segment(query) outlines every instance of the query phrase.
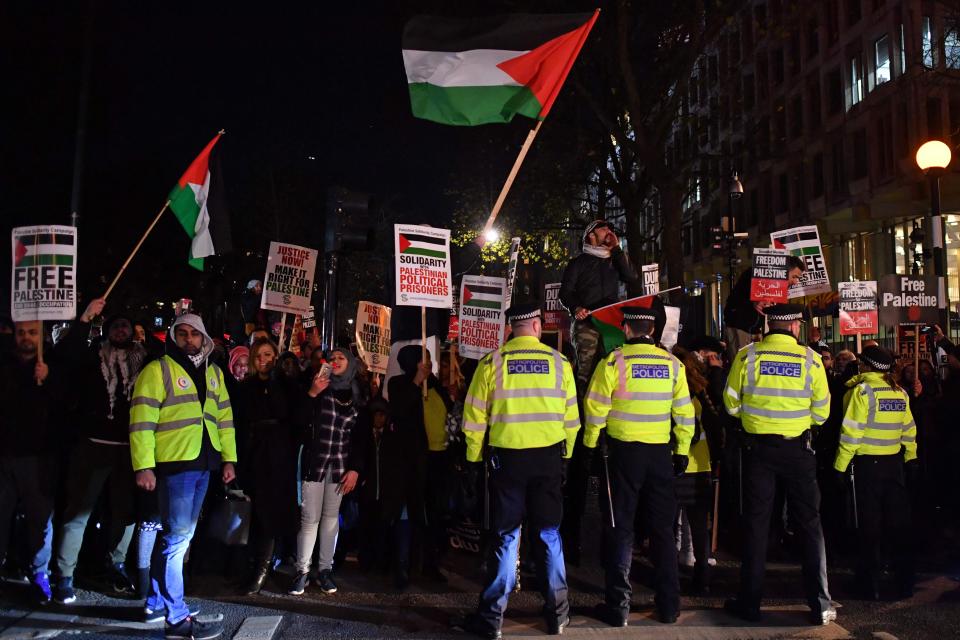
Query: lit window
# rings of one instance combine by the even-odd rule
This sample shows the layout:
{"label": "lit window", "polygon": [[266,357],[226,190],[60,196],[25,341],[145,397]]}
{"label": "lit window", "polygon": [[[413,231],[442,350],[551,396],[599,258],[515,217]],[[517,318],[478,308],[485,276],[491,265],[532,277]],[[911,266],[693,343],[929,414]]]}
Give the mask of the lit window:
{"label": "lit window", "polygon": [[934,68],[934,46],[932,24],[931,18],[926,16],[922,18],[922,43],[923,63],[926,68]]}
{"label": "lit window", "polygon": [[945,60],[947,68],[954,69],[960,69],[960,23],[956,20],[952,20],[947,23],[944,36]]}
{"label": "lit window", "polygon": [[862,71],[860,57],[859,55],[852,58],[850,62],[850,79],[851,101],[851,106],[855,105],[863,100]]}
{"label": "lit window", "polygon": [[889,40],[886,34],[884,36],[875,41],[875,81],[877,85],[890,81],[891,77],[891,65],[889,45]]}

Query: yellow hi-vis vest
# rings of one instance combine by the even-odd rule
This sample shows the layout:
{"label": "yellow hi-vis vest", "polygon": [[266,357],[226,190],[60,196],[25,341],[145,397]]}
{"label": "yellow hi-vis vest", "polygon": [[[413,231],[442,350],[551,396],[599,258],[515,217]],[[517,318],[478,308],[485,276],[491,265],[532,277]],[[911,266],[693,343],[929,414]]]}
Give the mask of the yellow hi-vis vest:
{"label": "yellow hi-vis vest", "polygon": [[505,345],[481,358],[465,399],[463,428],[467,446],[467,461],[481,461],[484,436],[489,423],[489,442],[491,446],[509,449],[541,448],[566,440],[566,458],[571,456],[580,424],[575,384],[571,366],[563,355],[529,335],[512,338]]}
{"label": "yellow hi-vis vest", "polygon": [[[711,466],[710,457],[711,453],[705,431],[701,428],[701,435],[699,440],[690,446],[688,467],[685,472],[687,474],[712,471]],[[697,419],[702,421],[702,407],[697,397],[691,396],[692,401],[695,409]]]}
{"label": "yellow hi-vis vest", "polygon": [[891,388],[881,373],[869,372],[853,378],[848,384],[851,388],[844,397],[845,410],[834,468],[839,471],[845,471],[854,455],[897,455],[903,447],[905,462],[917,458],[916,427],[910,408],[908,395],[904,390]]}
{"label": "yellow hi-vis vest", "polygon": [[129,434],[133,467],[135,471],[153,468],[159,463],[187,461],[195,460],[200,454],[202,442],[202,429],[206,429],[213,447],[220,452],[223,462],[237,462],[232,408],[221,369],[212,363],[205,370],[206,395],[201,406],[196,387],[186,370],[168,355],[147,364],[136,380],[131,406]]}
{"label": "yellow hi-vis vest", "polygon": [[652,344],[626,344],[610,353],[595,369],[584,402],[585,420],[584,445],[589,448],[596,447],[600,431],[605,426],[610,437],[621,441],[663,444],[670,442],[672,417],[676,455],[688,455],[695,426],[695,410],[690,398],[684,367],[677,358]]}
{"label": "yellow hi-vis vest", "polygon": [[771,332],[758,343],[753,343],[741,349],[734,357],[723,398],[727,412],[732,416],[741,418],[744,430],[752,434],[767,435],[774,434],[786,437],[796,437],[810,428],[811,424],[822,424],[830,415],[830,394],[821,356],[808,347],[799,345],[793,336]]}

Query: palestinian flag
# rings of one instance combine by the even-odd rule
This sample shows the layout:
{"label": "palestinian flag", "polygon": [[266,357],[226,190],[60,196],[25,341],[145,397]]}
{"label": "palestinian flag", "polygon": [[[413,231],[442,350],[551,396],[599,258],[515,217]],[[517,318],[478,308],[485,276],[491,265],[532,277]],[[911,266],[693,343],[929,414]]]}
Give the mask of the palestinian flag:
{"label": "palestinian flag", "polygon": [[422,256],[440,259],[447,259],[447,242],[446,238],[412,234],[408,233],[398,233],[398,240],[399,250],[401,254]]}
{"label": "palestinian flag", "polygon": [[192,162],[168,196],[169,207],[174,213],[192,241],[189,257],[189,264],[196,269],[203,270],[204,258],[230,249],[230,240],[229,217],[224,203],[219,171],[210,172],[212,150],[224,132],[220,131],[208,144],[196,159]]}
{"label": "palestinian flag", "polygon": [[468,19],[458,19],[429,16],[414,17],[405,27],[402,39],[403,56],[414,116],[443,124],[472,126],[481,124],[510,122],[516,113],[541,120],[547,116],[599,13],[599,9],[592,14],[520,14]]}
{"label": "palestinian flag", "polygon": [[622,307],[638,307],[651,308],[655,295],[649,295],[630,299],[600,308],[591,312],[590,317],[592,323],[600,334],[605,352],[609,352],[625,343],[626,337],[622,329],[623,319]]}
{"label": "palestinian flag", "polygon": [[14,249],[14,268],[54,265],[59,266],[73,266],[75,260],[74,235],[70,234],[46,233],[28,234],[15,236]]}
{"label": "palestinian flag", "polygon": [[502,287],[496,286],[487,286],[476,284],[463,284],[463,295],[461,303],[464,307],[472,307],[499,310],[503,308],[503,291]]}

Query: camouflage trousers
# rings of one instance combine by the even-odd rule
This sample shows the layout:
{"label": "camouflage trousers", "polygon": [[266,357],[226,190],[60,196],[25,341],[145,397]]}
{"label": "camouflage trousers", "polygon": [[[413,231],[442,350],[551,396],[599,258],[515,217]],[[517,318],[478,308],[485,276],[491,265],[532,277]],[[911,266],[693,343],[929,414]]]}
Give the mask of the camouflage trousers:
{"label": "camouflage trousers", "polygon": [[602,347],[600,334],[589,321],[576,321],[573,328],[573,340],[577,359],[575,373],[578,396],[582,399],[585,395],[596,364],[602,354]]}

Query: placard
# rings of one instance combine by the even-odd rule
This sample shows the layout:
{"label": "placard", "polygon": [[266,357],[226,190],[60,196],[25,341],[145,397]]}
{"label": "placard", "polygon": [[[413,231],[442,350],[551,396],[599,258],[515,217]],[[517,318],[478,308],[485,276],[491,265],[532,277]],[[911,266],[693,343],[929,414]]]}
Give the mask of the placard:
{"label": "placard", "polygon": [[507,276],[507,285],[505,299],[504,310],[508,310],[511,306],[518,265],[518,261],[521,242],[521,238],[514,236],[511,240],[511,245],[509,257]]}
{"label": "placard", "polygon": [[799,257],[804,261],[806,269],[801,275],[799,282],[789,288],[788,298],[792,298],[830,292],[831,287],[820,241],[817,225],[810,225],[772,232],[770,235],[774,248],[787,250],[792,255]]}
{"label": "placard", "polygon": [[361,300],[358,305],[355,329],[355,337],[359,354],[371,372],[385,374],[387,370],[391,344],[391,331],[390,327],[391,307]]}
{"label": "placard", "polygon": [[261,308],[275,311],[302,315],[308,312],[312,295],[317,256],[316,250],[290,244],[272,241],[270,245],[263,285]]}
{"label": "placard", "polygon": [[753,252],[753,268],[751,282],[750,300],[756,302],[786,303],[788,299],[788,270],[786,265],[788,253],[784,250],[778,249],[755,248]]}
{"label": "placard", "polygon": [[505,321],[504,297],[506,286],[505,278],[464,275],[462,280],[460,293],[459,352],[462,356],[473,359],[478,359],[499,347],[503,341]]}
{"label": "placard", "polygon": [[652,264],[644,265],[642,267],[642,275],[643,291],[644,295],[653,295],[659,293],[660,288],[659,281],[659,266],[656,262]]}
{"label": "placard", "polygon": [[937,298],[938,280],[936,276],[898,275],[886,275],[878,281],[879,322],[884,325],[891,326],[903,323],[917,323],[934,324],[938,322],[944,302]]}
{"label": "placard", "polygon": [[12,262],[11,317],[16,322],[54,320],[72,320],[76,317],[77,231],[76,227],[55,225],[42,225],[12,228]]}
{"label": "placard", "polygon": [[544,286],[544,304],[543,327],[543,332],[568,332],[570,323],[570,316],[560,301],[559,294],[562,283],[551,283]]}
{"label": "placard", "polygon": [[879,330],[877,302],[877,281],[853,281],[838,283],[840,300],[839,307],[840,335],[868,335],[877,334]]}
{"label": "placard", "polygon": [[681,311],[680,307],[664,305],[665,317],[665,324],[661,336],[660,342],[667,350],[671,350],[677,344],[682,327],[680,321]]}
{"label": "placard", "polygon": [[452,305],[452,282],[450,262],[450,230],[425,226],[395,224],[396,298],[397,305],[418,306],[449,309]]}
{"label": "placard", "polygon": [[452,291],[453,299],[449,316],[447,340],[452,341],[459,339],[459,290],[455,286]]}
{"label": "placard", "polygon": [[302,327],[305,329],[313,328],[316,327],[315,310],[314,306],[310,305],[308,308],[307,312],[302,315]]}

